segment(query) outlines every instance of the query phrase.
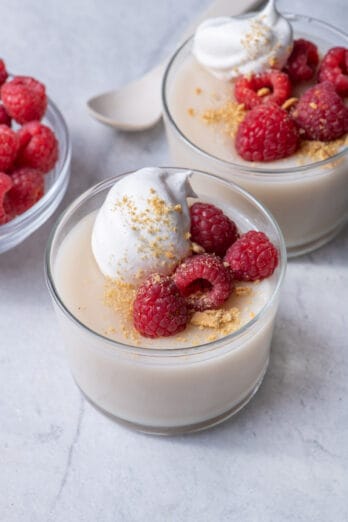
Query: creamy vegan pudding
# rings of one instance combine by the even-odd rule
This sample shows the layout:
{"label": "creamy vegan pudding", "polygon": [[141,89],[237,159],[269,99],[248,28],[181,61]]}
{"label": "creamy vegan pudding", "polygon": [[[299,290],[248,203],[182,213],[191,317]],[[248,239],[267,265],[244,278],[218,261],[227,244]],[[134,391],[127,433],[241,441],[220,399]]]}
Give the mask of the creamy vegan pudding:
{"label": "creamy vegan pudding", "polygon": [[[47,271],[48,283],[60,324],[73,375],[78,385],[93,404],[119,421],[137,429],[154,433],[177,433],[205,428],[216,424],[232,415],[248,402],[259,386],[267,368],[275,315],[278,306],[279,292],[285,269],[285,248],[281,234],[274,220],[259,203],[237,186],[205,173],[174,170],[144,169],[138,172],[119,176],[101,183],[83,195],[66,210],[54,230],[47,253]],[[126,201],[125,186],[132,186],[132,179],[144,172],[153,176],[152,190],[160,193],[162,185],[157,183],[156,177],[163,175],[173,201],[180,195],[181,217],[175,228],[186,222],[185,199],[189,204],[197,200],[218,205],[237,225],[240,233],[253,229],[264,231],[278,250],[280,263],[271,277],[257,282],[236,281],[234,290],[221,309],[194,313],[186,329],[172,336],[153,339],[144,337],[134,330],[129,313],[129,306],[134,296],[133,282],[147,275],[134,263],[127,273],[128,280],[121,289],[117,282],[118,272],[129,252],[127,248],[122,250],[122,238],[119,242],[120,250],[114,258],[106,255],[99,243],[97,256],[93,253],[100,224],[105,218],[106,203],[117,204]],[[112,260],[112,268],[103,264],[107,276],[100,270],[100,259]],[[124,215],[116,216],[120,238]],[[180,257],[187,254],[184,240]],[[140,236],[134,235],[132,241],[131,250]],[[143,248],[145,267],[145,271],[149,261]],[[169,268],[162,263],[163,272],[167,273]],[[177,202],[172,219],[176,220]],[[133,279],[128,275],[132,269],[135,275]],[[139,192],[146,192],[146,183]],[[167,220],[162,226],[162,233],[166,226]]]}
{"label": "creamy vegan pudding", "polygon": [[[252,162],[243,160],[235,150],[235,137],[239,123],[245,118],[246,110],[234,100],[233,89],[235,78],[234,71],[245,74],[252,73],[246,69],[248,63],[244,56],[231,51],[240,39],[240,32],[232,40],[228,32],[217,39],[217,31],[213,22],[205,22],[197,51],[197,37],[186,42],[176,53],[169,64],[164,79],[163,88],[164,119],[172,159],[176,165],[209,170],[226,179],[236,182],[263,202],[275,216],[285,237],[288,255],[298,255],[316,248],[330,239],[341,227],[347,218],[348,200],[348,176],[347,141],[346,136],[331,142],[303,141],[297,152],[287,158],[266,162]],[[334,46],[348,47],[348,39],[345,34],[322,22],[302,16],[286,15],[283,19],[292,26],[294,38],[306,38],[316,44],[321,55]],[[297,97],[311,85],[311,81],[295,87],[292,96]],[[253,70],[260,71],[261,58],[256,55],[256,64],[252,61]],[[236,62],[231,61],[236,54],[242,66],[238,67]],[[224,18],[218,25],[228,24]],[[269,54],[263,52],[262,56],[269,58]],[[281,43],[286,46],[287,39]]]}

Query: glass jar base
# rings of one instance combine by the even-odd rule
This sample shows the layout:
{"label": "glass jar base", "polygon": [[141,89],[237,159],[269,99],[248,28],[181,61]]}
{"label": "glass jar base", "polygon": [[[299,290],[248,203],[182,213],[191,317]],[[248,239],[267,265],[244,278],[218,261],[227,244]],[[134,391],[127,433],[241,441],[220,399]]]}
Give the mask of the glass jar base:
{"label": "glass jar base", "polygon": [[319,238],[304,244],[298,246],[290,247],[287,246],[287,257],[292,258],[303,255],[307,254],[316,250],[323,246],[334,238],[342,229],[344,225],[341,223],[335,228]]}
{"label": "glass jar base", "polygon": [[262,382],[268,367],[269,362],[268,360],[260,377],[252,389],[242,401],[226,412],[210,419],[194,424],[172,427],[147,426],[128,421],[118,417],[108,412],[99,406],[79,387],[78,383],[76,383],[85,399],[97,410],[113,421],[125,427],[145,434],[163,436],[170,436],[179,435],[197,432],[212,428],[226,421],[239,412],[243,408],[244,408],[257,392]]}

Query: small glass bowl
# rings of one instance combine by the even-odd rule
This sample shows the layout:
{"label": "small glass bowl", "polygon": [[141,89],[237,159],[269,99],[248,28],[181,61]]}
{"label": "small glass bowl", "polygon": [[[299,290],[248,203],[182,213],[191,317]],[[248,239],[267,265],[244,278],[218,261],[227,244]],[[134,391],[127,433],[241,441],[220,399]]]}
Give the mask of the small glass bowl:
{"label": "small glass bowl", "polygon": [[[71,311],[63,296],[64,292],[60,278],[55,276],[55,272],[62,274],[65,269],[61,263],[56,270],[57,256],[65,239],[78,223],[101,206],[108,192],[123,176],[118,176],[101,182],[83,194],[68,207],[58,220],[51,234],[46,253],[46,279],[63,338],[72,373],[77,384],[92,404],[115,420],[136,430],[156,434],[175,434],[201,430],[218,424],[238,412],[255,394],[261,383],[268,366],[274,322],[279,302],[279,294],[286,268],[286,253],[284,241],[280,230],[274,219],[260,203],[238,186],[210,174],[194,171],[190,179],[193,190],[202,201],[220,204],[243,229],[263,230],[279,250],[280,262],[274,274],[267,281],[267,299],[253,318],[237,331],[212,342],[188,347],[187,340],[178,341],[178,346],[166,345],[166,337],[160,347],[154,345],[152,340],[145,339],[142,347],[115,341],[100,334],[84,324]],[[84,259],[90,259],[91,253],[87,251],[82,253]]]}
{"label": "small glass bowl", "polygon": [[42,198],[38,202],[25,212],[9,222],[0,226],[0,254],[14,247],[23,241],[45,222],[53,213],[61,201],[66,191],[68,184],[70,175],[71,153],[71,144],[67,126],[62,114],[53,102],[49,100],[45,116],[43,122],[54,131],[59,144],[59,155],[58,160],[54,168],[49,173],[45,175],[45,192]]}
{"label": "small glass bowl", "polygon": [[[338,233],[347,220],[348,214],[348,147],[344,146],[341,151],[327,159],[297,166],[280,167],[278,162],[266,162],[261,166],[236,158],[235,162],[226,161],[204,150],[186,136],[174,117],[171,102],[171,94],[177,73],[191,54],[192,37],[175,52],[167,67],[162,84],[162,96],[165,127],[173,165],[207,170],[225,179],[234,181],[258,198],[274,215],[284,235],[288,257],[294,257],[314,250],[327,242]],[[348,35],[328,24],[310,17],[292,14],[284,14],[293,26],[295,38],[307,38],[318,44],[324,52],[334,46],[348,47]]]}

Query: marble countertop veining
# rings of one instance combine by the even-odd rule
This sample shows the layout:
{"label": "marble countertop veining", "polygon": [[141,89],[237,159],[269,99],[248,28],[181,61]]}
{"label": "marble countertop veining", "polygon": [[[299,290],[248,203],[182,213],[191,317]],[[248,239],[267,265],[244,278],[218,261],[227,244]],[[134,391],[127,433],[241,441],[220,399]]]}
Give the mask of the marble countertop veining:
{"label": "marble countertop veining", "polygon": [[[318,252],[290,261],[275,330],[270,367],[261,389],[248,406],[230,422],[208,432],[175,438],[158,438],[134,433],[115,424],[97,412],[82,398],[71,377],[43,276],[43,252],[54,217],[29,239],[15,249],[0,256],[0,522],[152,521],[246,522],[323,521],[347,522],[348,518],[348,357],[347,353],[348,269],[348,227]],[[116,132],[90,119],[85,108],[85,100],[92,95],[135,78],[172,50],[180,33],[197,10],[207,5],[207,0],[150,1],[74,0],[67,2],[24,0],[2,0],[1,5],[1,52],[10,70],[39,77],[47,84],[49,93],[64,113],[70,127],[73,144],[72,179],[61,209],[81,192],[99,180],[118,172],[146,165],[167,164],[167,149],[161,122],[151,131],[132,134]],[[345,30],[348,11],[346,0],[320,1],[280,0],[281,9],[314,15]]]}

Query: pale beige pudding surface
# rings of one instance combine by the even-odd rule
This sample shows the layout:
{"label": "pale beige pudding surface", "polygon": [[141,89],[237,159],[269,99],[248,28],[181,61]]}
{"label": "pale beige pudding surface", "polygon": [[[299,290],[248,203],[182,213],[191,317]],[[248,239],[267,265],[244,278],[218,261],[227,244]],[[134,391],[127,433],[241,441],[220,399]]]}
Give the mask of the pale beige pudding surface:
{"label": "pale beige pudding surface", "polygon": [[[76,317],[84,324],[96,332],[113,340],[123,343],[138,346],[154,348],[169,348],[188,347],[203,343],[211,342],[222,335],[216,328],[202,328],[190,324],[185,331],[170,337],[149,340],[133,330],[131,321],[124,321],[122,316],[112,306],[112,293],[118,291],[118,286],[113,287],[113,282],[104,277],[97,265],[90,246],[90,240],[96,213],[91,213],[75,226],[66,238],[61,246],[55,264],[55,279],[57,288],[69,310]],[[236,290],[229,299],[224,307],[225,310],[236,310],[236,319],[231,327],[234,332],[253,318],[267,302],[272,292],[272,283],[269,279],[258,283],[236,282]]]}
{"label": "pale beige pudding surface", "polygon": [[[216,331],[204,330],[191,326],[184,332],[170,338],[151,340],[143,338],[132,340],[120,330],[121,322],[115,311],[104,303],[105,278],[101,275],[91,252],[90,239],[95,213],[86,216],[71,230],[61,245],[54,266],[54,277],[57,290],[66,307],[76,318],[95,332],[121,343],[135,344],[134,348],[125,348],[121,345],[111,344],[104,338],[95,336],[63,314],[58,314],[72,371],[76,381],[85,394],[99,407],[118,418],[140,426],[166,428],[191,425],[207,421],[241,406],[250,398],[260,383],[268,365],[270,345],[277,302],[272,305],[263,319],[252,326],[250,330],[232,341],[226,336],[218,347],[210,343],[205,350],[198,344],[208,342],[212,333],[216,339]],[[275,284],[275,276],[258,284],[252,284],[252,295],[233,296],[228,306],[237,306],[240,310],[240,326],[249,321],[269,300]],[[160,348],[176,348],[184,346],[197,346],[187,352],[163,352]],[[148,353],[137,349],[137,344],[141,348],[156,348]],[[249,286],[241,282],[242,287]]]}

